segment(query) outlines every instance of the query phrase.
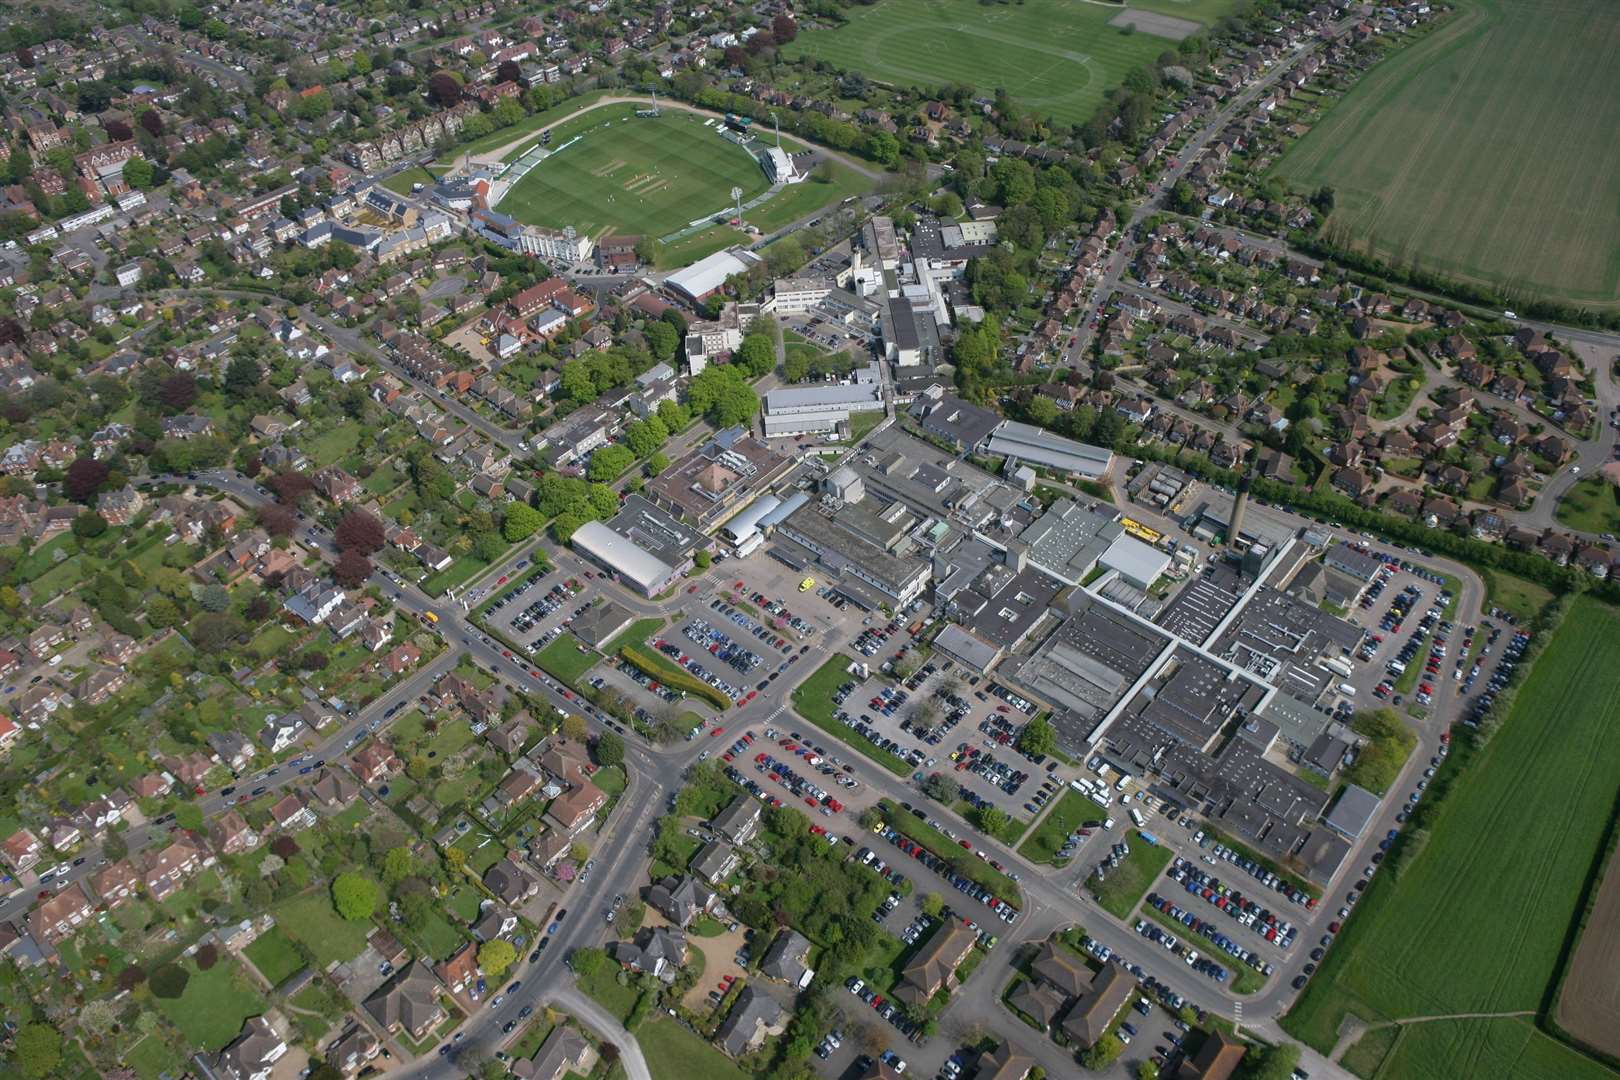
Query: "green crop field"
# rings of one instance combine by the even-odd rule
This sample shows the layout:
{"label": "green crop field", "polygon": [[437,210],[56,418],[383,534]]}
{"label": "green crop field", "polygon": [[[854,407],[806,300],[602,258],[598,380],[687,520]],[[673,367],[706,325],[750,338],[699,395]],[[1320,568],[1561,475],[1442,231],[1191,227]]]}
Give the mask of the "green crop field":
{"label": "green crop field", "polygon": [[[941,0],[881,0],[873,6],[845,8],[849,22],[835,29],[808,29],[783,51],[790,57],[808,56],[892,84],[927,87],[964,82],[989,95],[1002,88],[1027,108],[1061,123],[1083,123],[1129,70],[1155,59],[1174,43],[1144,31],[1129,33],[1107,23],[1127,8],[1075,0],[1033,0],[1015,5],[981,5]],[[1156,0],[1141,7],[1193,21],[1212,19],[1236,6],[1228,0]]]}
{"label": "green crop field", "polygon": [[613,231],[661,237],[686,227],[693,220],[723,212],[732,202],[729,193],[733,185],[742,188],[744,202],[769,187],[763,170],[748,151],[724,139],[697,116],[668,109],[658,118],[635,118],[633,106],[602,107],[553,130],[552,154],[529,171],[500,202],[499,209],[519,220],[553,228],[571,227],[593,236]]}
{"label": "green crop field", "polygon": [[[1444,774],[1438,784],[1455,784],[1429,823],[1429,841],[1399,878],[1378,875],[1301,1001],[1283,1022],[1288,1032],[1324,1052],[1334,1046],[1340,1022],[1350,1012],[1370,1023],[1467,1013],[1534,1014],[1546,1000],[1620,790],[1620,613],[1595,601],[1579,600],[1518,694],[1514,709],[1490,743],[1466,762],[1455,782]],[[1599,1077],[1615,1075],[1523,1022],[1435,1019],[1403,1030],[1379,1076],[1394,1079],[1435,1075]]]}
{"label": "green crop field", "polygon": [[1378,65],[1278,162],[1275,173],[1302,190],[1330,184],[1336,191],[1336,208],[1327,226],[1336,240],[1371,249],[1396,264],[1412,264],[1474,282],[1511,287],[1519,295],[1547,295],[1589,304],[1620,303],[1620,139],[1620,93],[1616,92],[1616,66],[1620,53],[1620,9],[1606,0],[1472,0],[1428,37]]}

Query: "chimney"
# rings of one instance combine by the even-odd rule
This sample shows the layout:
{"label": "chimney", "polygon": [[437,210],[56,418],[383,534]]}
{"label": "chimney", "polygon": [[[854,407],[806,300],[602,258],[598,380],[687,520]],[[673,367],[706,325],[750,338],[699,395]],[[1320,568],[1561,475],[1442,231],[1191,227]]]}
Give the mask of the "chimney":
{"label": "chimney", "polygon": [[1227,546],[1234,550],[1238,549],[1240,536],[1250,485],[1249,477],[1245,475],[1239,482],[1230,519],[1227,540]]}

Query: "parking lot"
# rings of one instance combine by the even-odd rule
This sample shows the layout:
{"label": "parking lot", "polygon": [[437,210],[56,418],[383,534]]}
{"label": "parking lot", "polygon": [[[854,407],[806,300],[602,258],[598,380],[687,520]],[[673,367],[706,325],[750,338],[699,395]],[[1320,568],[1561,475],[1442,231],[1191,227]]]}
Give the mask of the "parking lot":
{"label": "parking lot", "polygon": [[[510,641],[532,654],[543,648],[558,636],[590,602],[579,598],[583,583],[577,579],[552,571],[495,588],[495,599],[485,614],[485,619]],[[518,569],[526,567],[527,559]]]}

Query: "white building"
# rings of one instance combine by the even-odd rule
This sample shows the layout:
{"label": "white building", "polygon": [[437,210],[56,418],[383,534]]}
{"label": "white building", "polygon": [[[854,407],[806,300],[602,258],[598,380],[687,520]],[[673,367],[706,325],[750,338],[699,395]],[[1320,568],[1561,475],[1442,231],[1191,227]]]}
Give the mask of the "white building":
{"label": "white building", "polygon": [[805,175],[797,169],[791,156],[779,147],[769,147],[762,159],[762,165],[768,177],[773,183],[788,184],[797,183],[805,179]]}
{"label": "white building", "polygon": [[790,387],[769,391],[764,402],[764,433],[767,438],[834,431],[855,412],[882,411],[884,407],[881,367],[874,363],[856,371],[856,382],[826,386]]}

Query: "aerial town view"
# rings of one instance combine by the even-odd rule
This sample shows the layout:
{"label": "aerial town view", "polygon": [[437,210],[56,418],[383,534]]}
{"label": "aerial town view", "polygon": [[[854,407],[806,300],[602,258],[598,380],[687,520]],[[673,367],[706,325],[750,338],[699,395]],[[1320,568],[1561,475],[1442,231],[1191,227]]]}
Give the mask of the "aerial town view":
{"label": "aerial town view", "polygon": [[0,18],[0,1068],[4,1080],[1071,1080],[1620,1080],[1620,198],[1620,7],[1596,0],[6,0]]}

